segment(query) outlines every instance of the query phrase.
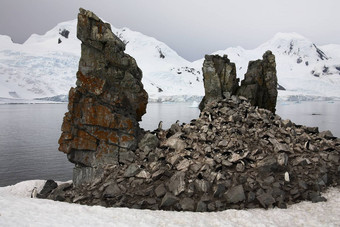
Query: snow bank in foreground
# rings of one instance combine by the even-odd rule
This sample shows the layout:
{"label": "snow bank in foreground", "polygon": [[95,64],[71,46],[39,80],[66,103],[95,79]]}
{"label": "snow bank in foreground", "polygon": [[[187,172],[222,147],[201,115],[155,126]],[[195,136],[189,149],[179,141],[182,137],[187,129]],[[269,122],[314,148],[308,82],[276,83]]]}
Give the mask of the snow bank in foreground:
{"label": "snow bank in foreground", "polygon": [[91,207],[87,206],[30,198],[30,191],[35,187],[41,188],[45,181],[40,180],[38,181],[27,181],[19,183],[13,186],[9,186],[0,188],[0,226],[105,226],[109,225],[116,226],[240,226],[336,226],[340,226],[340,188],[330,188],[324,195],[329,201],[315,204],[308,202],[304,202],[290,206],[287,210],[275,209],[266,210],[262,209],[242,210],[229,210],[221,212],[205,213],[178,212],[138,210],[123,208],[107,208],[96,206]]}

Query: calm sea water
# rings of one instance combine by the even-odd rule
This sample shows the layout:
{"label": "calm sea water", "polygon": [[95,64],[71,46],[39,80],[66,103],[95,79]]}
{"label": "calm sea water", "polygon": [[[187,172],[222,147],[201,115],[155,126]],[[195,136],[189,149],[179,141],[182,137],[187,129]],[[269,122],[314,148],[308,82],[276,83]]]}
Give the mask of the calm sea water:
{"label": "calm sea water", "polygon": [[[60,129],[64,113],[67,111],[67,104],[18,104],[16,105],[0,105],[0,186],[10,185],[24,180],[37,179],[51,179],[64,181],[72,178],[72,174],[73,164],[68,161],[65,154],[58,151],[58,140],[61,132]],[[340,137],[340,125],[337,115],[340,111],[340,103],[318,102],[286,103],[280,102],[277,106],[277,113],[284,119],[289,119],[298,124],[302,124],[310,126],[317,126],[322,130],[330,129],[334,135]],[[164,128],[167,128],[178,119],[181,122],[190,122],[190,120],[198,117],[199,113],[198,108],[191,108],[189,103],[149,103],[147,113],[140,124],[143,128],[151,130],[156,129],[158,124],[162,119]]]}

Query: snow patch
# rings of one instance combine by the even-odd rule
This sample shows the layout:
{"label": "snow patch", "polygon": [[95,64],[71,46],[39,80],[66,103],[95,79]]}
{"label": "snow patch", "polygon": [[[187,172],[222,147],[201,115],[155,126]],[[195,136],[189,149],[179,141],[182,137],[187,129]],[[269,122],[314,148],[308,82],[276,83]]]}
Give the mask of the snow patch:
{"label": "snow patch", "polygon": [[37,181],[27,181],[19,183],[15,185],[0,188],[0,226],[25,226],[29,225],[38,226],[104,226],[112,225],[119,226],[340,226],[340,188],[331,188],[323,195],[329,201],[320,203],[302,202],[288,207],[288,209],[268,209],[228,210],[220,212],[199,213],[189,212],[156,211],[121,208],[108,208],[97,206],[90,206],[66,203],[40,199],[30,199],[30,191],[37,186],[39,191],[45,182],[41,180]]}

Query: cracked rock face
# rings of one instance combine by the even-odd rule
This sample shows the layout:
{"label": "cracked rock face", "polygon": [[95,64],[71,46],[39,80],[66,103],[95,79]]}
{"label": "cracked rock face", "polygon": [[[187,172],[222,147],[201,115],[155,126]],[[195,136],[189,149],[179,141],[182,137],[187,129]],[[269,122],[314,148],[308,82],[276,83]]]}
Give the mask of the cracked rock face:
{"label": "cracked rock face", "polygon": [[204,79],[205,96],[201,102],[199,107],[202,112],[206,104],[214,100],[219,100],[225,98],[229,92],[229,96],[236,93],[238,86],[239,79],[236,78],[236,68],[235,63],[230,62],[226,54],[222,57],[218,55],[206,55],[202,70]]}
{"label": "cracked rock face", "polygon": [[275,57],[271,51],[267,51],[263,56],[263,60],[250,61],[248,65],[248,69],[246,74],[244,80],[241,81],[241,85],[237,93],[238,95],[246,97],[252,105],[267,109],[274,113],[276,109],[276,104],[278,92],[277,91],[277,83],[276,66]]}
{"label": "cracked rock face", "polygon": [[62,134],[59,140],[59,150],[67,154],[68,159],[76,165],[78,169],[74,173],[75,184],[92,179],[100,165],[115,164],[119,163],[120,153],[136,149],[140,130],[138,122],[146,111],[148,96],[141,83],[142,72],[137,65],[135,59],[124,53],[125,45],[120,39],[113,34],[109,24],[103,22],[92,12],[81,9],[78,15],[77,36],[82,42],[81,47],[81,55],[77,77],[76,88],[70,88],[68,111],[65,115],[62,126]]}
{"label": "cracked rock face", "polygon": [[274,113],[275,111],[277,96],[277,81],[275,57],[270,50],[263,55],[263,60],[250,61],[248,67],[244,80],[241,81],[241,86],[239,86],[239,80],[236,76],[236,68],[235,64],[231,62],[225,54],[223,57],[216,55],[206,55],[202,70],[203,71],[205,95],[199,107],[202,112],[207,103],[208,104],[213,101],[231,97],[232,95],[236,95],[246,97],[252,105],[267,109]]}

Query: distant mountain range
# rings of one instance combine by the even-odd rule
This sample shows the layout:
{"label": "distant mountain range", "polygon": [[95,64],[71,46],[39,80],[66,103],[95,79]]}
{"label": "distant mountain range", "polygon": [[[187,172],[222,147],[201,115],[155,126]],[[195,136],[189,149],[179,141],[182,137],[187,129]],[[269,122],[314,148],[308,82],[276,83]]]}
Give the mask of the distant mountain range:
{"label": "distant mountain range", "polygon": [[[61,23],[43,35],[33,35],[23,44],[16,44],[12,42],[10,37],[0,35],[0,103],[23,102],[28,100],[47,101],[67,101],[67,95],[70,87],[75,86],[76,76],[80,54],[80,42],[76,37],[76,20]],[[261,58],[265,50],[271,50],[276,57],[278,80],[282,90],[279,91],[279,98],[288,100],[333,99],[340,99],[340,45],[317,46],[306,38],[296,33],[278,33],[269,41],[252,50],[246,50],[241,47],[230,48],[212,53],[222,55],[227,54],[230,60],[236,63],[238,77],[243,78],[249,61]],[[203,80],[201,70],[204,58],[194,62],[190,62],[181,57],[173,50],[165,44],[153,38],[126,28],[119,29],[112,27],[113,32],[126,43],[126,52],[136,59],[137,63],[143,72],[143,83],[151,101],[198,101],[204,94]]]}

